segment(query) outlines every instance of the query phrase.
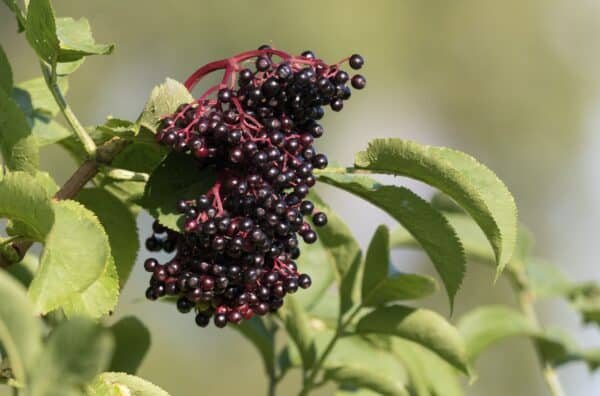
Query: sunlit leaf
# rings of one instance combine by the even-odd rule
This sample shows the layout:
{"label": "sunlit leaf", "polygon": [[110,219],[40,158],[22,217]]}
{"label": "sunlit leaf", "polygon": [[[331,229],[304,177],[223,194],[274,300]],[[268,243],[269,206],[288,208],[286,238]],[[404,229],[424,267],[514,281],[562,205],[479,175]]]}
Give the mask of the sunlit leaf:
{"label": "sunlit leaf", "polygon": [[365,306],[375,306],[399,300],[407,300],[421,298],[433,293],[436,289],[436,283],[432,278],[414,274],[397,274],[393,276],[388,276],[390,258],[389,257],[390,246],[389,245],[389,233],[387,227],[380,226],[373,237],[366,255],[362,285],[362,304]]}
{"label": "sunlit leaf", "polygon": [[73,62],[79,60],[84,56],[95,55],[106,55],[112,53],[114,46],[113,44],[97,44],[93,38],[88,20],[86,18],[82,18],[75,20],[72,18],[56,18],[56,33],[60,42],[58,62]]}
{"label": "sunlit leaf", "polygon": [[35,177],[23,172],[10,172],[2,178],[0,175],[0,217],[9,219],[20,222],[20,235],[39,241],[43,241],[53,226],[55,217],[52,205],[43,186],[37,181]]}
{"label": "sunlit leaf", "polygon": [[432,261],[444,283],[452,306],[454,297],[463,279],[465,270],[465,256],[461,245],[454,231],[445,218],[428,203],[406,188],[393,186],[383,186],[372,179],[364,176],[342,175],[331,173],[321,173],[319,179],[336,187],[343,189],[356,195],[384,210],[406,228],[421,245]]}
{"label": "sunlit leaf", "polygon": [[79,204],[73,201],[59,201],[53,203],[55,218],[53,226],[45,241],[45,246],[41,258],[40,267],[29,289],[29,296],[34,302],[38,312],[45,313],[57,308],[75,293],[80,293],[88,288],[103,275],[106,269],[106,263],[110,260],[111,254],[108,239],[101,224],[94,214]]}
{"label": "sunlit leaf", "polygon": [[232,328],[238,331],[252,343],[261,355],[267,374],[271,372],[273,368],[273,364],[275,357],[275,351],[274,338],[270,333],[265,323],[265,319],[255,315],[252,319],[244,321],[238,325],[232,326]]}
{"label": "sunlit leaf", "polygon": [[[43,146],[55,143],[64,139],[72,135],[71,131],[57,122],[54,118],[60,110],[54,98],[48,88],[43,78],[37,78],[18,83],[12,91],[12,96],[24,113],[33,135],[36,136],[38,145]],[[64,95],[68,90],[68,80],[65,78],[58,78],[58,85]]]}
{"label": "sunlit leaf", "polygon": [[409,387],[416,396],[463,396],[464,392],[458,376],[459,372],[454,368],[443,360],[438,356],[427,349],[415,343],[404,340],[398,337],[392,337],[390,347],[393,352],[403,364],[407,371],[410,379],[410,383]]}
{"label": "sunlit leaf", "polygon": [[[112,372],[105,372],[98,376],[88,388],[87,392],[89,396],[109,396],[104,393],[97,391],[106,389],[106,384],[110,387],[109,389],[116,392],[114,396],[123,396],[127,395],[138,396],[170,396],[167,392],[150,382],[138,377],[124,373]],[[113,393],[108,395],[113,396]]]}
{"label": "sunlit leaf", "polygon": [[284,307],[281,308],[280,314],[290,339],[294,342],[300,353],[303,365],[307,369],[312,366],[316,357],[316,351],[314,341],[314,335],[309,323],[309,319],[305,311],[293,296],[287,296]]}
{"label": "sunlit leaf", "polygon": [[13,76],[11,67],[7,57],[1,45],[0,46],[0,90],[4,90],[3,91],[8,94],[12,91],[13,83]]}
{"label": "sunlit leaf", "polygon": [[140,125],[155,133],[161,118],[174,113],[179,105],[193,101],[193,98],[187,88],[177,81],[169,78],[167,78],[165,82],[152,90],[150,97],[138,121]]}
{"label": "sunlit leaf", "polygon": [[420,180],[442,191],[452,198],[471,215],[485,233],[495,253],[499,273],[511,258],[515,245],[517,229],[517,212],[514,199],[506,187],[493,172],[465,153],[446,148],[421,145],[417,143],[398,139],[376,139],[370,143],[367,150],[356,155],[355,164],[358,168],[365,169],[375,172],[406,176]]}
{"label": "sunlit leaf", "polygon": [[27,396],[54,396],[77,395],[83,387],[108,366],[113,348],[113,341],[109,332],[93,322],[77,318],[61,324],[53,331],[49,338],[46,346],[38,362],[31,382],[24,392]]}
{"label": "sunlit leaf", "polygon": [[151,341],[151,334],[147,327],[138,319],[132,316],[128,316],[120,320],[109,328],[112,333],[115,341],[115,350],[109,367],[109,371],[124,372],[131,374],[135,374],[140,366],[150,347]]}
{"label": "sunlit leaf", "polygon": [[381,395],[392,396],[409,396],[408,392],[402,383],[396,382],[389,378],[383,377],[379,373],[354,367],[350,364],[325,370],[325,378],[343,384],[369,389]]}
{"label": "sunlit leaf", "polygon": [[35,50],[40,58],[50,65],[54,65],[58,62],[74,62],[85,56],[110,54],[114,50],[114,45],[96,44],[92,36],[89,23],[84,17],[78,20],[70,18],[56,18],[49,0],[31,0],[28,7],[26,36],[30,44]]}
{"label": "sunlit leaf", "polygon": [[395,336],[420,344],[438,355],[453,366],[465,373],[469,373],[466,350],[463,342],[457,330],[440,315],[432,311],[402,306],[379,307],[361,318],[357,325],[356,331],[361,334],[377,334]]}
{"label": "sunlit leaf", "polygon": [[22,285],[4,273],[0,271],[0,298],[3,302],[0,306],[0,344],[10,360],[12,373],[17,381],[22,384],[26,384],[32,371],[42,347],[41,342],[42,331],[40,319],[37,317]]}
{"label": "sunlit leaf", "polygon": [[139,248],[139,244],[136,218],[128,206],[107,191],[100,188],[88,188],[79,192],[76,199],[96,215],[107,233],[121,286],[125,284],[130,274],[136,259]]}
{"label": "sunlit leaf", "polygon": [[142,204],[147,210],[165,226],[173,230],[179,230],[181,225],[179,222],[182,216],[177,210],[177,201],[197,199],[200,195],[206,193],[214,184],[216,180],[215,173],[211,167],[198,171],[196,161],[189,155],[174,152],[165,159],[152,174],[146,185],[145,192]]}
{"label": "sunlit leaf", "polygon": [[17,104],[4,90],[0,90],[0,149],[5,165],[11,170],[20,170],[27,171],[31,173],[35,172],[39,164],[39,157],[37,140],[31,131],[24,114],[20,109]]}
{"label": "sunlit leaf", "polygon": [[68,318],[79,316],[94,318],[99,318],[113,311],[118,302],[119,290],[119,279],[113,257],[109,256],[104,269],[100,277],[84,290],[78,293],[74,293],[61,303],[63,311]]}
{"label": "sunlit leaf", "polygon": [[361,261],[361,254],[359,246],[348,226],[343,221],[316,193],[311,192],[309,199],[313,201],[318,210],[326,214],[328,218],[328,224],[323,227],[315,227],[320,241],[328,256],[327,263],[333,266],[335,278],[340,286],[340,309],[342,313],[346,312],[349,308],[357,303],[360,297],[360,291],[357,278]]}

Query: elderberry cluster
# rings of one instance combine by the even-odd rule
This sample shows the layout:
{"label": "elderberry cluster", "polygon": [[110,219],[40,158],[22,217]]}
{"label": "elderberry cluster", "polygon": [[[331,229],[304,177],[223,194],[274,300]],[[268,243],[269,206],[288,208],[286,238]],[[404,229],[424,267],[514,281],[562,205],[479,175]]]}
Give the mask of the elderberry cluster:
{"label": "elderberry cluster", "polygon": [[[177,308],[182,314],[195,310],[197,325],[206,327],[212,318],[217,327],[273,312],[282,306],[285,295],[311,286],[311,277],[299,271],[296,260],[300,255],[299,238],[309,245],[317,240],[317,235],[305,218],[310,217],[314,226],[324,226],[327,222],[326,214],[317,211],[307,195],[316,181],[313,171],[328,166],[327,156],[315,150],[314,140],[323,135],[323,128],[318,121],[324,116],[324,105],[339,112],[352,94],[348,82],[355,89],[363,89],[367,81],[359,73],[351,77],[339,65],[347,61],[353,69],[361,69],[365,60],[359,55],[354,55],[339,64],[327,65],[309,50],[295,57],[263,45],[259,49],[202,67],[185,83],[189,90],[208,72],[225,68],[223,83],[209,89],[196,101],[180,106],[174,114],[164,117],[156,137],[158,143],[195,157],[200,167],[215,167],[217,181],[210,190],[195,199],[178,201],[177,206],[183,218],[182,229],[178,231],[168,230],[157,221],[153,224],[153,233],[146,244],[149,251],[175,252],[174,258],[163,264],[150,257],[143,265],[152,275],[146,297],[153,300],[166,295],[177,296]],[[243,67],[248,60],[254,60],[254,69]]]}

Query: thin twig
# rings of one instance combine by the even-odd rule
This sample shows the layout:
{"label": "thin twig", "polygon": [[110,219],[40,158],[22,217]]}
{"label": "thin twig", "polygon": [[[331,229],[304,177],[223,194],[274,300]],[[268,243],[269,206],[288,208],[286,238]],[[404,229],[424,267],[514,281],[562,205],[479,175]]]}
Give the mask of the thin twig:
{"label": "thin twig", "polygon": [[348,326],[360,311],[363,306],[359,304],[348,316],[346,320],[338,320],[335,333],[325,348],[319,359],[312,368],[309,375],[303,380],[303,387],[298,396],[305,396],[309,394],[311,390],[316,387],[314,382],[327,358],[333,350],[339,339],[345,332],[346,327]]}
{"label": "thin twig", "polygon": [[[523,313],[533,327],[537,330],[541,328],[539,319],[534,308],[532,295],[528,290],[526,276],[516,271],[511,276],[512,285],[516,292],[518,301],[521,309]],[[539,343],[534,340],[534,345],[541,367],[543,378],[551,396],[566,396],[564,391],[554,368],[551,363],[547,361],[540,347]]]}
{"label": "thin twig", "polygon": [[82,143],[85,150],[91,159],[94,157],[96,150],[96,145],[74,113],[66,100],[58,84],[57,79],[56,66],[55,64],[51,67],[41,62],[41,67],[46,83],[61,111],[70,127]]}
{"label": "thin twig", "polygon": [[115,168],[107,167],[102,167],[101,172],[106,176],[114,180],[129,181],[136,181],[145,182],[149,180],[149,173],[136,172],[124,169]]}

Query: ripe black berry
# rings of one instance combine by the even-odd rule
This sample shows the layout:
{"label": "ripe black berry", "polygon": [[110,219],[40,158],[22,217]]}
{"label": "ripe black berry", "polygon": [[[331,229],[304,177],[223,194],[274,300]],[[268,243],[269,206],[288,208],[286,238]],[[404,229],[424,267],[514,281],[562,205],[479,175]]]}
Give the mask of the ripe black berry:
{"label": "ripe black berry", "polygon": [[144,269],[148,272],[153,272],[159,264],[157,260],[153,258],[148,258],[150,259],[145,260],[144,265]]}
{"label": "ripe black berry", "polygon": [[214,322],[216,327],[222,328],[226,326],[227,324],[227,315],[225,314],[217,314],[214,318]]}
{"label": "ripe black berry", "polygon": [[355,54],[351,56],[349,60],[349,64],[351,67],[351,68],[356,70],[361,69],[364,64],[364,60],[362,56],[357,54]]}
{"label": "ripe black berry", "polygon": [[210,316],[209,316],[204,313],[201,313],[197,314],[195,319],[196,323],[199,327],[206,327],[210,322]]}
{"label": "ripe black berry", "polygon": [[326,225],[328,220],[326,214],[321,212],[317,213],[313,216],[313,222],[315,225],[320,227]]}
{"label": "ripe black berry", "polygon": [[353,75],[351,82],[352,86],[356,89],[363,89],[366,85],[366,79],[362,75],[358,74],[354,76]]}
{"label": "ripe black berry", "polygon": [[186,313],[190,312],[193,307],[193,303],[184,297],[182,297],[177,300],[177,309],[182,313]]}

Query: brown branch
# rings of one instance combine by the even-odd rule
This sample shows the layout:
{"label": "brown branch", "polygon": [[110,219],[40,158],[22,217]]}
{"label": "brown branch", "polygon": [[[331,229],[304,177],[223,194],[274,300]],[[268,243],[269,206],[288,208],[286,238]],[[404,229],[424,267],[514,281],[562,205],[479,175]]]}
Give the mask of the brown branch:
{"label": "brown branch", "polygon": [[[116,156],[131,142],[118,138],[113,138],[98,148],[95,158],[84,161],[81,165],[65,183],[54,196],[54,199],[61,200],[72,199],[82,190],[87,183],[95,177],[98,172],[101,165],[109,165]],[[20,262],[34,242],[30,240],[18,240],[10,245],[18,255]],[[5,268],[15,263],[0,255],[0,268]]]}

